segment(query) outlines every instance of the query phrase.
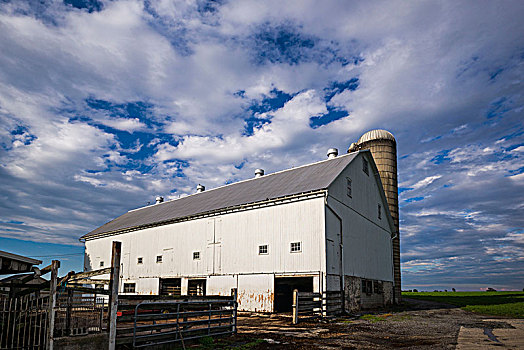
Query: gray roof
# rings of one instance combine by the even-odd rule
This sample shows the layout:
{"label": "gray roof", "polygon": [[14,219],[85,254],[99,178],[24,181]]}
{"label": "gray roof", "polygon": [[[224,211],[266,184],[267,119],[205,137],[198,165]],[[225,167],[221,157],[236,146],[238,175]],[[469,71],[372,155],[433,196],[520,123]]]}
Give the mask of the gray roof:
{"label": "gray roof", "polygon": [[331,159],[270,174],[257,178],[250,179],[227,185],[170,201],[130,211],[94,230],[83,236],[82,239],[99,234],[134,229],[164,222],[168,223],[169,221],[247,204],[299,194],[327,188],[336,178],[352,161],[359,152],[355,152]]}

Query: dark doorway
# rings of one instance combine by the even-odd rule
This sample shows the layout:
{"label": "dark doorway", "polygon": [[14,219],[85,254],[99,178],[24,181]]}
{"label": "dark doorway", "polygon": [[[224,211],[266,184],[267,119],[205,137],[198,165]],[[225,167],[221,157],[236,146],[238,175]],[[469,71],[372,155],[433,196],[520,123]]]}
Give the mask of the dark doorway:
{"label": "dark doorway", "polygon": [[274,311],[277,312],[288,312],[292,311],[293,297],[293,290],[296,289],[300,292],[313,292],[313,277],[275,277],[275,288]]}
{"label": "dark doorway", "polygon": [[161,277],[160,282],[160,295],[180,296],[181,294],[181,278],[166,278],[162,279]]}
{"label": "dark doorway", "polygon": [[205,296],[206,294],[206,279],[193,279],[188,281],[188,295],[193,296]]}

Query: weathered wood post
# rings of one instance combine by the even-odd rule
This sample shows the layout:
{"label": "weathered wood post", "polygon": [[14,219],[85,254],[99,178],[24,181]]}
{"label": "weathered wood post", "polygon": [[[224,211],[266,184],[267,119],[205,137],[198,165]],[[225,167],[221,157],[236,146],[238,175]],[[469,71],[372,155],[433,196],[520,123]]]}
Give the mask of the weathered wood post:
{"label": "weathered wood post", "polygon": [[57,284],[58,270],[60,266],[60,261],[56,260],[52,260],[51,270],[50,287],[48,309],[48,323],[47,334],[46,349],[53,350],[53,341],[54,331],[55,315],[54,310],[56,303],[56,294]]}
{"label": "weathered wood post", "polygon": [[121,248],[121,242],[113,241],[112,247],[111,268],[111,272],[109,288],[110,292],[109,305],[108,329],[109,333],[109,350],[114,350],[116,346],[116,330],[117,320],[118,298],[119,282],[120,270]]}
{"label": "weathered wood post", "polygon": [[73,293],[74,293],[72,289],[68,289],[67,292],[67,296],[66,315],[66,335],[71,335],[71,323],[72,311],[73,297]]}
{"label": "weathered wood post", "polygon": [[231,292],[233,303],[233,321],[232,330],[233,334],[237,334],[237,309],[238,305],[237,301],[238,293],[237,288],[233,288],[232,287]]}
{"label": "weathered wood post", "polygon": [[10,281],[9,298],[11,300],[15,298],[16,292],[15,281],[14,279]]}
{"label": "weathered wood post", "polygon": [[299,309],[298,300],[298,290],[296,289],[294,290],[293,291],[293,302],[292,306],[293,310],[293,324],[298,324],[298,307]]}

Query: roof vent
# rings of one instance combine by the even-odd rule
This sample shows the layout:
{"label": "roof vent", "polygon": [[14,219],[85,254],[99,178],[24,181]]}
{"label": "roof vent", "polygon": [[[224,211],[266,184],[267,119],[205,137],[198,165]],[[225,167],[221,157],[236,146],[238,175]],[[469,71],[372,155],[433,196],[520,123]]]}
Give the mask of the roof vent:
{"label": "roof vent", "polygon": [[337,157],[338,155],[338,149],[336,148],[330,148],[327,153],[328,159],[333,159]]}
{"label": "roof vent", "polygon": [[156,204],[162,203],[164,200],[165,199],[161,196],[157,196],[156,199]]}
{"label": "roof vent", "polygon": [[197,187],[197,193],[201,193],[201,192],[205,191],[205,186],[200,184],[198,184]]}
{"label": "roof vent", "polygon": [[259,168],[255,170],[255,178],[257,178],[261,177],[265,174],[264,169],[261,169]]}

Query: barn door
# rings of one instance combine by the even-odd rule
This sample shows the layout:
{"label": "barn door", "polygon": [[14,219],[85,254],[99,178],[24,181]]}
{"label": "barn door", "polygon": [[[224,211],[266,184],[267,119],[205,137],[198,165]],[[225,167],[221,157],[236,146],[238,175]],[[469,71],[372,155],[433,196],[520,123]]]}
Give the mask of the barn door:
{"label": "barn door", "polygon": [[339,245],[338,243],[330,239],[326,239],[327,247],[327,257],[328,255],[327,262],[328,262],[327,271],[328,274],[338,274],[340,269],[340,252]]}
{"label": "barn door", "polygon": [[162,253],[163,257],[162,270],[162,275],[173,275],[174,273],[174,264],[175,266],[174,259],[174,249],[172,248],[164,248]]}
{"label": "barn door", "polygon": [[120,278],[133,278],[131,277],[130,264],[130,254],[125,252],[121,261],[120,276]]}
{"label": "barn door", "polygon": [[212,274],[221,273],[221,249],[222,233],[221,229],[222,223],[222,218],[213,218],[207,221],[206,238],[207,243],[206,248],[206,269],[208,273]]}
{"label": "barn door", "polygon": [[222,219],[220,218],[216,218],[215,221],[215,228],[214,251],[214,271],[212,271],[216,274],[220,274],[222,271],[222,258],[221,253],[222,239]]}

